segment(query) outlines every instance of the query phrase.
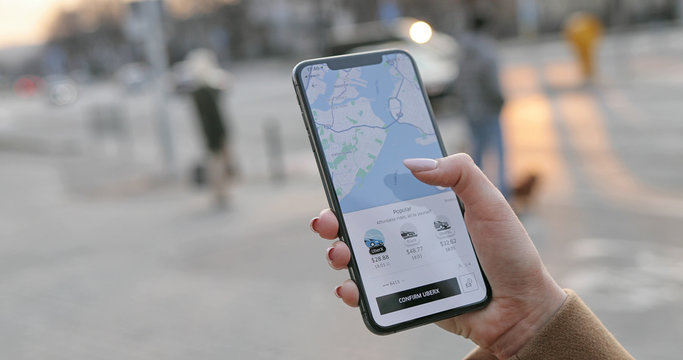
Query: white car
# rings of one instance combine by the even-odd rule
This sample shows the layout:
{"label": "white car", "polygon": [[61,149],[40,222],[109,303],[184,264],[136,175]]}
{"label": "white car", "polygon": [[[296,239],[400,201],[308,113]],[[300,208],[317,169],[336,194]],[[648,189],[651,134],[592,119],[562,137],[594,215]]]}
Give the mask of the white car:
{"label": "white car", "polygon": [[360,52],[396,48],[409,52],[415,60],[427,92],[430,97],[437,97],[445,95],[451,91],[459,73],[457,62],[458,52],[458,45],[455,39],[449,35],[431,30],[428,24],[411,18],[400,18],[389,24],[378,22],[359,24],[331,30],[328,40],[331,44],[330,53],[335,54]]}

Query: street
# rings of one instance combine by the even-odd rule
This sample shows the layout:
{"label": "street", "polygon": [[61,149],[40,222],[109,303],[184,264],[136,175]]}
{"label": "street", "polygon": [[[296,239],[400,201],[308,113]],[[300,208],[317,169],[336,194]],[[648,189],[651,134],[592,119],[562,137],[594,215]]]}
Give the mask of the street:
{"label": "street", "polygon": [[[324,253],[329,244],[309,231],[307,222],[327,205],[290,81],[294,61],[272,60],[234,64],[235,84],[225,104],[229,110],[240,176],[230,188],[230,207],[224,212],[211,208],[210,191],[199,191],[190,181],[191,168],[201,159],[202,146],[188,98],[172,94],[167,107],[175,145],[174,178],[164,175],[149,92],[127,93],[112,83],[92,84],[82,90],[79,102],[69,107],[52,107],[42,99],[23,99],[4,93],[0,101],[0,358],[13,359],[408,359],[463,358],[475,345],[431,325],[380,338],[366,330],[358,310],[349,308],[333,295],[333,288],[349,275],[328,268]],[[558,39],[501,44],[502,80],[508,99],[503,115],[511,182],[531,173],[539,175],[539,190],[521,219],[560,286],[575,290],[636,359],[678,359],[683,335],[683,180],[683,28],[657,28],[609,35],[602,44],[597,81],[584,85],[566,44]],[[447,105],[437,106],[437,120],[449,151],[466,149],[467,129],[462,118]],[[106,131],[93,130],[93,110],[99,106],[119,108],[120,126]],[[268,125],[275,128],[282,141],[282,149],[270,149],[265,134]],[[274,181],[270,161],[283,161],[286,178]]]}

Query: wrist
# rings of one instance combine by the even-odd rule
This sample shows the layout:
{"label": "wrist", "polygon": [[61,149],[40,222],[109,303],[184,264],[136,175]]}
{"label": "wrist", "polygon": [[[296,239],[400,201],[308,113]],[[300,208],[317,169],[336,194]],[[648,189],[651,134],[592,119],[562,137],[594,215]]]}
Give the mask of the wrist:
{"label": "wrist", "polygon": [[[521,316],[519,320],[496,339],[489,349],[498,359],[507,359],[515,355],[527,344],[531,341],[534,337],[552,318],[560,308],[568,295],[551,279],[550,283],[545,291],[539,292],[531,295],[526,299],[521,299],[523,306],[520,306],[519,313]],[[544,296],[538,296],[538,294],[547,294]]]}

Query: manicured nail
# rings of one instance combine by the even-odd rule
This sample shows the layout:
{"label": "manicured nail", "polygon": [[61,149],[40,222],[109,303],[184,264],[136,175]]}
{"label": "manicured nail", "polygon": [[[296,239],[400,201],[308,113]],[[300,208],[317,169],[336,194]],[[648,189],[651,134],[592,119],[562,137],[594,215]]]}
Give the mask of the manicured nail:
{"label": "manicured nail", "polygon": [[407,159],[403,160],[404,165],[409,169],[416,172],[432,170],[436,169],[438,165],[437,161],[433,159],[423,158],[417,158],[413,159]]}
{"label": "manicured nail", "polygon": [[309,224],[309,228],[315,233],[317,233],[316,229],[315,231],[315,226],[317,222],[320,219],[317,217],[313,217],[315,218],[312,218]]}
{"label": "manicured nail", "polygon": [[326,251],[326,256],[329,264],[330,263],[331,265],[332,261],[331,257],[333,250],[334,252],[334,247],[328,247]]}
{"label": "manicured nail", "polygon": [[342,298],[341,294],[341,290],[342,286],[340,285],[335,288],[334,293],[337,298]]}

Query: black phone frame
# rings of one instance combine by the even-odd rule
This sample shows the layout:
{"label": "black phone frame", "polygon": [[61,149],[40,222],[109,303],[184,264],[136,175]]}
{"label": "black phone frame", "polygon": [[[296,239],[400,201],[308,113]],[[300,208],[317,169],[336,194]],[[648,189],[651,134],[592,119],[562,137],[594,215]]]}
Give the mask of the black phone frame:
{"label": "black phone frame", "polygon": [[[406,55],[411,61],[443,156],[447,155],[439,130],[435,121],[433,110],[414,59],[407,51],[398,49],[383,50],[312,59],[300,62],[293,68],[292,77],[294,87],[308,136],[325,191],[329,206],[339,221],[339,239],[347,244],[351,252],[351,258],[348,268],[351,279],[357,284],[359,292],[359,306],[366,327],[372,332],[379,335],[386,335],[452,317],[483,308],[490,302],[492,295],[492,289],[481,265],[475,249],[474,253],[486,287],[486,296],[482,301],[465,306],[455,308],[399,323],[387,327],[377,324],[369,309],[369,302],[356,261],[354,250],[349,238],[342,214],[340,203],[337,197],[320,140],[317,135],[309,102],[302,89],[301,82],[302,70],[307,66],[319,64],[326,64],[330,69],[335,70],[371,65],[380,63],[386,55],[400,53]],[[461,213],[464,215],[464,209],[459,199]],[[471,238],[468,233],[470,243],[473,247]]]}

